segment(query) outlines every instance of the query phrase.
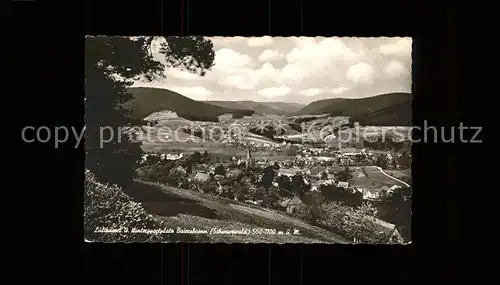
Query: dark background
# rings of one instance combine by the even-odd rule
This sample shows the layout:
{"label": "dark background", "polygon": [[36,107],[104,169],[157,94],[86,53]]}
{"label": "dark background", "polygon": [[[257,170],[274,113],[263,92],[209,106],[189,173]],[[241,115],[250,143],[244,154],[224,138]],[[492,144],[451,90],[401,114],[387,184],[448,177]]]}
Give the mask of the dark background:
{"label": "dark background", "polygon": [[[408,246],[275,245],[171,244],[84,244],[83,239],[83,180],[84,148],[74,149],[72,143],[56,150],[49,144],[23,145],[19,134],[22,127],[28,125],[82,127],[84,123],[83,87],[84,35],[173,35],[242,36],[414,36],[413,59],[413,125],[423,125],[423,119],[438,126],[467,125],[484,125],[493,120],[494,108],[478,105],[494,93],[483,92],[494,49],[488,35],[473,35],[471,24],[463,22],[474,19],[474,25],[489,18],[449,1],[427,3],[423,1],[302,1],[297,0],[249,1],[218,1],[196,0],[153,1],[98,1],[49,3],[36,1],[13,3],[14,41],[5,36],[3,42],[14,43],[14,66],[9,73],[15,81],[4,82],[4,86],[14,84],[15,96],[7,95],[5,108],[14,97],[18,114],[7,119],[16,121],[16,151],[6,149],[4,159],[9,174],[12,165],[17,164],[16,179],[8,174],[1,189],[6,195],[15,193],[16,209],[7,213],[5,220],[14,223],[15,230],[5,230],[16,251],[8,267],[20,284],[30,284],[29,280],[50,284],[316,284],[354,284],[362,282],[400,284],[455,284],[460,280],[468,284],[483,284],[484,273],[491,269],[494,263],[476,268],[496,239],[493,224],[486,221],[489,197],[483,194],[498,188],[493,182],[495,146],[486,141],[482,144],[415,144],[413,151],[413,243]],[[489,130],[485,127],[479,139],[484,139]]]}

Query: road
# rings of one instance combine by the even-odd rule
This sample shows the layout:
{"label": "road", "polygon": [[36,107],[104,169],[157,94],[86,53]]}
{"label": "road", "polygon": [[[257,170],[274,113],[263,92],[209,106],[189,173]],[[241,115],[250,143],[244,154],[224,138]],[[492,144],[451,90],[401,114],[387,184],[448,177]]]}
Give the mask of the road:
{"label": "road", "polygon": [[403,181],[391,176],[383,171],[380,167],[374,166],[366,166],[364,167],[369,177],[380,181],[381,182],[389,183],[394,181],[398,184],[402,186],[410,187],[411,186],[407,183]]}
{"label": "road", "polygon": [[407,183],[392,176],[383,171],[383,169],[379,167],[377,167],[380,172],[386,176],[396,181],[401,183],[407,187],[409,187],[411,186]]}

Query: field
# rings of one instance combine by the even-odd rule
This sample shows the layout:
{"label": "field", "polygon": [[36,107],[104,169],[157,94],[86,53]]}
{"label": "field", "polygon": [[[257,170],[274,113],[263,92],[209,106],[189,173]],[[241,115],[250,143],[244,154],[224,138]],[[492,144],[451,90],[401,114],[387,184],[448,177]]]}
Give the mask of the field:
{"label": "field", "polygon": [[192,191],[170,187],[148,182],[137,181],[135,187],[127,191],[128,195],[138,200],[146,210],[161,219],[165,228],[175,228],[179,227],[190,229],[194,228],[198,230],[216,228],[239,230],[243,228],[264,228],[284,231],[289,230],[293,232],[295,228],[300,231],[300,235],[186,235],[175,237],[182,241],[201,242],[242,243],[350,243],[348,240],[319,227],[313,226],[278,211],[265,209],[228,199]]}
{"label": "field", "polygon": [[402,183],[401,183],[386,175],[380,170],[376,167],[372,166],[366,167],[364,167],[365,171],[366,172],[368,177],[386,185],[395,185],[406,186]]}
{"label": "field", "polygon": [[404,184],[396,180],[383,174],[377,167],[373,166],[366,166],[362,167],[352,167],[349,169],[353,170],[353,178],[351,184],[356,187],[367,189],[376,189],[382,186],[389,186],[396,185],[405,186]]}
{"label": "field", "polygon": [[[190,154],[196,151],[202,153],[206,151],[212,155],[217,157],[218,156],[223,158],[232,157],[246,157],[247,151],[246,149],[233,147],[224,147],[224,145],[212,143],[212,144],[206,142],[200,143],[185,143],[174,142],[170,143],[143,143],[142,148],[145,152],[172,153],[172,152]],[[252,157],[256,158],[274,160],[280,161],[295,158],[295,156],[289,156],[282,152],[270,151],[252,151]]]}
{"label": "field", "polygon": [[403,170],[385,170],[383,171],[390,175],[396,178],[401,180],[406,178],[411,177],[411,171],[410,169],[407,169]]}

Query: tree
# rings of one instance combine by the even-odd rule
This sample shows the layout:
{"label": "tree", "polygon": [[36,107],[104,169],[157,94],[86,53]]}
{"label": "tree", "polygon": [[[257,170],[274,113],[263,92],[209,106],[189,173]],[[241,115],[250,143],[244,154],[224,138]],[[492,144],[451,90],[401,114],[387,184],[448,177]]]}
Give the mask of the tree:
{"label": "tree", "polygon": [[188,159],[186,165],[186,172],[188,175],[192,174],[193,168],[193,167],[191,159]]}
{"label": "tree", "polygon": [[189,187],[188,182],[188,178],[185,172],[181,170],[178,168],[173,168],[169,171],[167,179],[169,185],[172,186],[180,188],[188,189]]}
{"label": "tree", "polygon": [[248,185],[247,185],[243,183],[235,183],[233,193],[234,197],[238,200],[245,200],[248,196],[250,191]]}
{"label": "tree", "polygon": [[386,216],[387,220],[399,226],[402,233],[406,240],[411,240],[411,218],[412,212],[411,208],[412,200],[411,202],[412,188],[410,187],[404,187],[400,188],[397,188],[389,197],[388,201],[391,205],[390,209],[392,210],[388,212]]}
{"label": "tree", "polygon": [[362,204],[363,195],[359,192],[352,192],[351,190],[340,187],[337,187],[333,185],[321,185],[319,189],[324,199],[330,201],[338,201],[350,206],[358,206]]}
{"label": "tree", "polygon": [[412,188],[410,187],[399,187],[401,188],[396,188],[392,194],[390,196],[388,201],[394,205],[395,206],[394,208],[405,213],[405,214],[409,214],[411,211],[411,202]]}
{"label": "tree", "polygon": [[168,175],[170,171],[173,167],[175,167],[174,163],[170,162],[166,162],[168,163],[158,163],[144,166],[139,169],[140,171],[140,178],[149,181],[153,182],[157,182],[165,184],[168,184]]}
{"label": "tree", "polygon": [[354,157],[355,162],[357,163],[361,163],[365,161],[366,157],[366,155],[362,154],[356,154]]}
{"label": "tree", "polygon": [[306,184],[302,175],[297,175],[297,174],[293,176],[292,177],[291,186],[291,190],[292,192],[298,194],[296,195],[301,195],[305,194],[306,191],[310,189],[310,185]]}
{"label": "tree", "polygon": [[263,189],[262,188],[263,194],[263,199],[262,197],[264,207],[273,208],[275,207],[280,199],[280,197],[278,189],[273,187],[269,187],[271,188]]}
{"label": "tree", "polygon": [[371,204],[363,204],[358,207],[350,207],[341,202],[327,202],[320,205],[321,212],[319,216],[319,223],[324,225],[349,237],[354,238],[364,243],[375,244],[385,242],[385,233],[380,231],[374,221],[376,210]]}
{"label": "tree", "polygon": [[274,129],[274,127],[268,125],[263,127],[259,126],[249,128],[249,132],[253,133],[254,134],[266,137],[272,139],[274,139],[274,136],[276,133]]}
{"label": "tree", "polygon": [[209,155],[207,151],[205,150],[203,153],[202,157],[203,161],[207,161],[209,159]]}
{"label": "tree", "polygon": [[321,184],[318,190],[321,192],[322,196],[325,200],[334,201],[335,199],[335,193],[336,187],[333,185],[327,185],[323,184],[322,186]]}
{"label": "tree", "polygon": [[219,164],[215,169],[214,173],[215,175],[219,175],[226,176],[226,170],[224,166],[225,165]]}
{"label": "tree", "polygon": [[[127,229],[136,228],[158,228],[161,222],[145,211],[143,207],[128,196],[123,193],[119,187],[103,184],[97,181],[92,173],[86,171],[84,183],[85,187],[84,198],[84,232],[85,238],[94,241],[130,241],[131,235],[125,232],[109,233],[96,233],[96,227],[101,227],[118,229],[123,228]],[[134,241],[141,241],[152,240],[150,238],[157,240],[162,237],[155,234],[141,234],[133,235]]]}
{"label": "tree", "polygon": [[202,155],[197,151],[195,151],[192,155],[191,153],[190,160],[194,163],[200,163],[201,159],[202,159]]}
{"label": "tree", "polygon": [[201,187],[204,193],[208,193],[213,194],[217,193],[218,187],[218,185],[215,179],[211,178],[204,183],[203,183],[202,187]]}
{"label": "tree", "polygon": [[401,155],[398,160],[398,164],[399,164],[401,168],[407,168],[411,167],[411,158],[408,152],[404,151]]}
{"label": "tree", "polygon": [[383,169],[387,168],[388,164],[388,160],[386,155],[382,154],[377,157],[376,164],[379,167]]}
{"label": "tree", "polygon": [[328,179],[328,175],[325,171],[321,173],[321,179],[325,180]]}
{"label": "tree", "polygon": [[274,162],[273,166],[274,170],[278,171],[280,168],[279,164],[277,163],[279,162]]}
{"label": "tree", "polygon": [[345,167],[342,171],[338,172],[336,176],[337,176],[339,181],[343,181],[345,182],[349,181],[353,177],[351,172],[348,167]]}
{"label": "tree", "polygon": [[272,184],[275,178],[276,174],[273,166],[268,166],[263,170],[262,174],[262,178],[261,182],[264,188],[267,189],[272,186]]}
{"label": "tree", "polygon": [[[281,175],[277,177],[276,180],[278,184],[279,189],[284,191],[285,193],[289,193],[290,190],[291,192],[292,185],[291,180],[288,176],[284,175]],[[289,195],[284,195],[287,196]]]}
{"label": "tree", "polygon": [[[85,57],[86,129],[85,139],[86,155],[86,165],[99,181],[113,183],[125,186],[131,183],[134,176],[134,169],[141,156],[140,144],[137,140],[137,135],[123,128],[141,122],[134,120],[130,117],[131,111],[123,107],[123,104],[132,99],[132,95],[126,89],[133,84],[132,79],[142,79],[148,81],[163,77],[165,66],[184,68],[191,72],[203,75],[214,65],[214,57],[213,44],[202,37],[178,38],[174,37],[168,38],[161,45],[160,54],[165,58],[165,64],[159,61],[153,56],[152,49],[153,42],[160,37],[140,37],[136,38],[113,36],[108,37],[100,36],[98,37],[86,37]],[[104,135],[112,141],[101,144]],[[105,128],[109,132],[101,136],[101,128]]]}

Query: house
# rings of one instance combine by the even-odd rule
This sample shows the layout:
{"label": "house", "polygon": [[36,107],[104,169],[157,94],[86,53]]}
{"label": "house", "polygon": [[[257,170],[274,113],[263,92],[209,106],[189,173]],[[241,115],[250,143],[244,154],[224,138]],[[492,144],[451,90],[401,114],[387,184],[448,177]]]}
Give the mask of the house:
{"label": "house", "polygon": [[381,236],[381,238],[380,243],[385,244],[402,244],[405,242],[403,237],[395,225],[379,219],[375,218],[373,218],[374,223],[376,228]]}
{"label": "house", "polygon": [[[373,217],[369,219],[371,219],[373,223],[375,234],[374,236],[369,238],[372,243],[381,244],[404,244],[405,240],[395,225],[379,219]],[[367,242],[360,239],[354,238],[354,243],[364,243]]]}
{"label": "house", "polygon": [[196,174],[194,178],[195,181],[201,182],[203,183],[209,180],[210,179],[210,175],[206,173],[200,172],[196,173]]}
{"label": "house", "polygon": [[286,198],[279,202],[279,205],[285,208],[288,213],[292,213],[296,211],[299,206],[303,204],[301,200],[296,196],[295,196],[291,198]]}
{"label": "house", "polygon": [[234,182],[234,180],[230,178],[226,178],[218,180],[218,182],[221,186],[225,186],[230,185]]}
{"label": "house", "polygon": [[176,167],[172,169],[171,169],[169,173],[174,173],[176,172],[182,175],[187,175],[187,173],[186,169],[181,166],[178,166]]}
{"label": "house", "polygon": [[342,182],[338,182],[337,186],[343,188],[347,189],[349,186],[349,182],[344,182],[340,181]]}
{"label": "house", "polygon": [[377,191],[363,190],[363,199],[366,200],[373,201],[377,201],[381,199],[381,196],[379,191]]}
{"label": "house", "polygon": [[321,178],[323,172],[325,172],[325,169],[320,167],[312,167],[314,168],[309,168],[304,172],[307,174],[311,176]]}
{"label": "house", "polygon": [[255,200],[257,201],[253,200],[246,200],[243,202],[252,204],[257,205],[259,205],[263,203],[263,200]]}
{"label": "house", "polygon": [[321,185],[333,185],[335,181],[333,179],[329,179],[323,180],[325,179],[321,179],[317,181],[316,184],[316,185],[320,186]]}
{"label": "house", "polygon": [[392,162],[394,158],[391,153],[387,153],[386,156],[386,160],[387,158],[388,163],[392,163]]}
{"label": "house", "polygon": [[327,143],[333,143],[337,142],[337,138],[335,134],[331,134],[324,137],[324,142]]}
{"label": "house", "polygon": [[228,113],[220,115],[218,117],[219,122],[225,121],[226,120],[231,119],[233,118],[233,114],[231,113]]}
{"label": "house", "polygon": [[220,180],[224,178],[224,176],[222,175],[216,175],[213,177],[217,180]]}
{"label": "house", "polygon": [[358,152],[355,148],[351,148],[350,147],[346,148],[342,148],[341,150],[342,154],[347,155],[359,154],[358,153]]}
{"label": "house", "polygon": [[233,169],[229,171],[228,170],[227,176],[230,177],[236,178],[237,177],[242,173],[242,171],[238,169]]}
{"label": "house", "polygon": [[287,169],[283,168],[279,170],[278,175],[279,176],[289,176],[289,177],[293,176],[297,173],[297,169]]}
{"label": "house", "polygon": [[166,154],[166,156],[163,156],[162,154],[162,159],[171,160],[178,160],[183,157],[183,153],[179,153],[181,154]]}
{"label": "house", "polygon": [[387,191],[389,194],[393,193],[396,189],[401,188],[402,188],[402,187],[398,185],[394,185],[387,190]]}
{"label": "house", "polygon": [[152,125],[155,125],[162,121],[178,118],[178,117],[177,113],[169,110],[162,110],[164,111],[155,112],[151,114],[145,118],[143,120],[147,122]]}

